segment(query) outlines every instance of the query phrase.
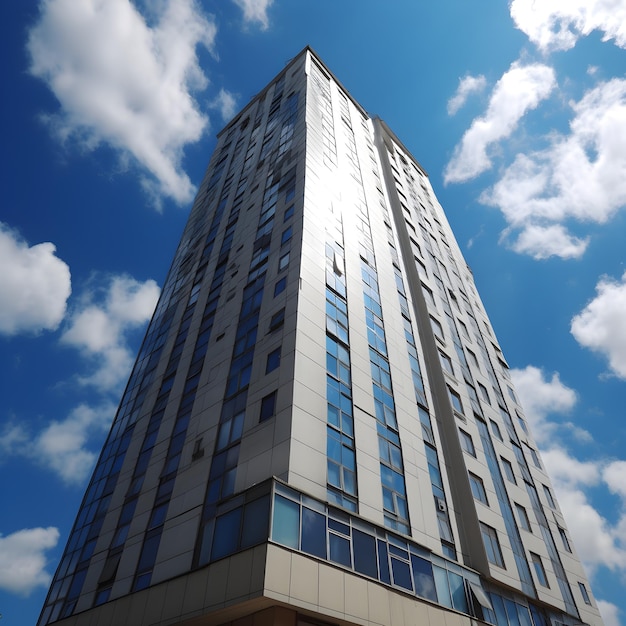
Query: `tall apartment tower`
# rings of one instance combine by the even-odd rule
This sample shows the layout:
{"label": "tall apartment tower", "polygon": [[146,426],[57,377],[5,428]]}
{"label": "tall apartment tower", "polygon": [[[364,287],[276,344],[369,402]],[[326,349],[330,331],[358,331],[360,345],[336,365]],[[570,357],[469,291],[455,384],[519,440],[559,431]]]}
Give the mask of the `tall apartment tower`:
{"label": "tall apartment tower", "polygon": [[44,606],[38,625],[89,626],[221,625],[246,626],[326,624],[468,626],[483,622],[499,626],[601,626],[601,619],[509,377],[508,368],[463,257],[423,169],[383,121],[369,116],[307,47],[221,131],[159,301]]}

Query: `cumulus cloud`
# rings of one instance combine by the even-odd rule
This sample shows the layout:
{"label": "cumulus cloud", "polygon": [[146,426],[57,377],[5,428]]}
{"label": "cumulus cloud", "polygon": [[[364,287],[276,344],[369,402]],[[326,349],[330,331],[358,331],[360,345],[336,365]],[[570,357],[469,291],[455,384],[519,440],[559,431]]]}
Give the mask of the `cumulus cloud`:
{"label": "cumulus cloud", "polygon": [[27,596],[37,587],[48,587],[52,576],[45,570],[46,564],[45,551],[56,547],[59,537],[58,528],[50,527],[48,528],[39,528],[23,529],[5,536],[0,535],[0,588],[6,591]]}
{"label": "cumulus cloud", "polygon": [[578,258],[584,254],[589,243],[589,238],[582,239],[574,236],[561,224],[541,225],[529,223],[523,229],[511,246],[514,251],[532,256],[535,260],[540,260],[555,256],[565,259]]}
{"label": "cumulus cloud", "polygon": [[230,121],[236,113],[236,108],[237,102],[235,96],[226,90],[222,88],[215,99],[211,104],[212,108],[218,109],[224,122]]}
{"label": "cumulus cloud", "polygon": [[571,322],[571,332],[579,344],[603,355],[607,358],[612,374],[622,379],[626,379],[626,272],[619,281],[606,277],[601,278],[596,287],[596,295]]}
{"label": "cumulus cloud", "polygon": [[265,30],[269,27],[269,19],[267,13],[269,7],[273,4],[273,0],[233,0],[242,10],[244,14],[244,20],[247,22],[258,22],[262,29]]}
{"label": "cumulus cloud", "polygon": [[554,443],[558,438],[554,435],[564,428],[590,435],[571,422],[561,422],[559,416],[570,413],[577,402],[577,393],[562,383],[557,372],[548,377],[540,368],[528,366],[523,369],[512,369],[511,375],[538,443],[546,470],[552,480],[559,504],[581,559],[591,573],[604,566],[615,572],[626,574],[626,515],[613,522],[602,516],[589,500],[587,492],[592,489],[605,489],[620,497],[622,504],[622,511],[626,511],[626,489],[623,485],[623,477],[626,470],[626,461],[610,459],[580,460],[565,448]]}
{"label": "cumulus cloud", "polygon": [[459,80],[459,85],[455,93],[448,102],[447,107],[447,111],[449,115],[454,115],[462,108],[471,94],[482,91],[486,86],[486,79],[484,75],[475,76],[467,75]]}
{"label": "cumulus cloud", "polygon": [[586,93],[580,101],[571,103],[573,115],[569,134],[552,134],[545,149],[527,154],[519,154],[494,186],[481,196],[481,201],[499,208],[512,228],[522,231],[518,241],[513,244],[513,248],[541,259],[553,255],[569,258],[580,256],[585,249],[588,240],[575,237],[568,232],[563,223],[567,221],[606,223],[626,202],[626,79],[613,79],[598,85]]}
{"label": "cumulus cloud", "polygon": [[48,242],[30,246],[6,225],[0,222],[0,309],[0,334],[11,335],[22,333],[56,329],[65,315],[67,300],[71,292],[71,281],[69,266],[55,255],[56,249],[54,245]]}
{"label": "cumulus cloud", "polygon": [[192,93],[206,88],[208,81],[199,64],[195,49],[200,45],[212,50],[216,32],[215,22],[200,12],[194,0],[165,0],[157,4],[152,26],[130,0],[47,0],[42,3],[38,21],[29,33],[28,48],[31,58],[30,72],[48,85],[60,104],[60,111],[47,118],[61,139],[73,138],[89,151],[104,143],[119,152],[123,162],[130,156],[148,174],[143,181],[144,187],[153,193],[169,196],[179,203],[189,202],[193,194],[193,186],[181,166],[183,146],[200,138],[209,120],[198,109]]}
{"label": "cumulus cloud", "polygon": [[16,423],[8,424],[0,434],[0,450],[5,458],[12,456],[27,458],[57,474],[68,485],[82,485],[93,468],[98,455],[88,447],[93,436],[98,438],[98,444],[112,422],[115,408],[113,404],[106,402],[95,408],[82,404],[73,409],[66,418],[49,422],[41,431],[34,433],[21,424]]}
{"label": "cumulus cloud", "polygon": [[600,567],[606,567],[615,572],[626,573],[626,536],[620,523],[613,524],[598,512],[589,501],[584,489],[586,484],[577,481],[565,472],[572,464],[568,464],[561,472],[560,466],[553,463],[550,456],[545,451],[542,455],[548,472],[553,476],[553,482],[558,501],[581,560],[592,573]]}
{"label": "cumulus cloud", "polygon": [[113,389],[126,379],[131,368],[133,355],[127,344],[126,337],[128,332],[145,324],[151,317],[159,295],[160,290],[155,281],[151,280],[140,282],[128,276],[114,276],[104,288],[88,291],[84,296],[79,306],[71,313],[68,324],[61,338],[62,342],[77,348],[100,365],[92,375],[79,379],[82,384],[94,386],[103,391]]}
{"label": "cumulus cloud", "polygon": [[444,173],[444,182],[449,183],[464,182],[474,178],[491,167],[491,160],[487,152],[492,145],[510,136],[517,126],[520,120],[528,111],[536,108],[541,101],[548,97],[557,84],[553,69],[543,64],[535,64],[523,65],[516,61],[500,79],[492,92],[487,110],[484,115],[474,120],[455,149]]}
{"label": "cumulus cloud", "polygon": [[619,616],[620,612],[617,606],[609,602],[601,600],[597,601],[598,608],[600,612],[605,626],[620,626],[620,620]]}
{"label": "cumulus cloud", "polygon": [[572,48],[580,37],[588,35],[596,29],[602,32],[604,41],[613,40],[618,47],[626,48],[626,5],[622,2],[616,2],[612,0],[552,0],[513,0],[510,5],[510,12],[516,26],[525,33],[534,44],[542,51],[565,50]]}
{"label": "cumulus cloud", "polygon": [[530,365],[523,369],[511,369],[511,376],[527,418],[531,424],[533,434],[539,443],[548,442],[554,431],[560,424],[553,419],[556,414],[569,414],[577,402],[577,395],[575,391],[562,383],[557,372],[547,377],[541,369]]}

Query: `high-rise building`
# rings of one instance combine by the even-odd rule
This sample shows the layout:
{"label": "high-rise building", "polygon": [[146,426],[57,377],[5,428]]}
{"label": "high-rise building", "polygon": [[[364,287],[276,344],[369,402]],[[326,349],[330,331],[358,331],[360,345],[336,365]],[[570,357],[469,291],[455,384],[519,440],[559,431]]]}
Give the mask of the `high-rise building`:
{"label": "high-rise building", "polygon": [[218,141],[109,435],[89,485],[38,623],[80,626],[364,624],[466,626],[481,621],[500,626],[600,626],[601,619],[512,384],[507,365],[457,243],[423,169],[383,121],[369,116],[307,47],[220,132]]}

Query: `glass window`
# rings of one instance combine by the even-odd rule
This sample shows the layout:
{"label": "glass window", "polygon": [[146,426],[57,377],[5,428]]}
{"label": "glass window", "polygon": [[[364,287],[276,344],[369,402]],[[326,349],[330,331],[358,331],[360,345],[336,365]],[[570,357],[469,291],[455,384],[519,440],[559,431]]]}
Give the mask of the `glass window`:
{"label": "glass window", "polygon": [[291,239],[292,235],[292,228],[291,226],[284,231],[283,232],[281,238],[281,246],[285,244]]}
{"label": "glass window", "polygon": [[261,405],[259,421],[261,422],[266,420],[273,416],[275,413],[277,391],[276,390],[264,397],[261,402]]}
{"label": "glass window", "polygon": [[277,312],[273,315],[270,321],[269,330],[273,331],[277,329],[283,325],[285,316],[285,309],[283,308]]}
{"label": "glass window", "polygon": [[352,534],[352,538],[354,554],[354,566],[355,570],[361,573],[374,578],[378,578],[376,550],[376,541],[374,537],[357,529],[353,529]]}
{"label": "glass window", "polygon": [[486,404],[491,404],[489,395],[486,387],[479,382],[478,383],[478,387],[482,398],[484,402],[488,403]]}
{"label": "glass window", "polygon": [[329,542],[330,560],[348,567],[351,567],[350,542],[348,538],[334,533],[329,533]]}
{"label": "glass window", "polygon": [[501,457],[501,461],[504,473],[508,481],[514,484],[518,484],[517,483],[514,473],[512,464],[507,460]]}
{"label": "glass window", "polygon": [[462,415],[464,414],[460,396],[459,394],[449,387],[448,388],[449,396],[453,409]]}
{"label": "glass window", "polygon": [[299,504],[279,495],[275,495],[274,504],[272,531],[272,539],[277,542],[286,546],[296,549],[299,547],[299,532],[300,510]]}
{"label": "glass window", "polygon": [[564,548],[567,552],[571,553],[572,549],[568,538],[565,529],[558,527],[560,537]]}
{"label": "glass window", "polygon": [[255,545],[267,540],[269,528],[269,495],[247,503],[244,508],[244,514],[242,530],[241,547],[243,548]]}
{"label": "glass window", "polygon": [[534,553],[530,552],[531,560],[533,564],[538,581],[541,585],[545,587],[549,587],[547,579],[545,570],[540,556]]}
{"label": "glass window", "polygon": [[432,566],[436,589],[437,600],[441,605],[452,608],[452,602],[449,583],[446,570],[437,566]]}
{"label": "glass window", "polygon": [[233,553],[237,550],[239,542],[239,536],[242,513],[242,507],[239,507],[220,516],[216,519],[211,556],[211,560],[215,560]]}
{"label": "glass window", "polygon": [[494,421],[490,420],[491,429],[495,437],[501,441],[503,441],[503,439],[499,425]]}
{"label": "glass window", "polygon": [[472,456],[476,457],[476,453],[475,449],[471,435],[464,431],[459,429],[460,440],[462,449]]}
{"label": "glass window", "polygon": [[483,503],[488,506],[488,502],[484,484],[481,478],[470,472],[469,475],[470,485],[471,489],[474,499]]}
{"label": "glass window", "polygon": [[542,485],[546,499],[550,508],[555,509],[556,509],[556,504],[553,498],[551,491],[548,486],[544,485]]}
{"label": "glass window", "polygon": [[279,272],[283,270],[288,266],[289,262],[290,253],[288,251],[279,258],[278,269]]}
{"label": "glass window", "polygon": [[412,591],[413,587],[412,588],[411,574],[409,564],[405,561],[392,556],[391,559],[391,566],[393,577],[393,581],[395,585],[399,586]]}
{"label": "glass window", "polygon": [[285,290],[287,281],[287,277],[285,276],[280,279],[275,283],[274,290],[274,298]]}
{"label": "glass window", "polygon": [[591,600],[585,585],[581,582],[578,582],[579,589],[583,598],[583,599],[586,604],[591,605]]}
{"label": "glass window", "polygon": [[453,367],[452,362],[449,356],[444,353],[440,351],[439,354],[442,367],[445,371],[454,376],[454,371]]}
{"label": "glass window", "polygon": [[442,341],[444,337],[443,332],[442,326],[441,326],[440,322],[431,316],[430,319],[433,332],[436,338]]}
{"label": "glass window", "polygon": [[276,369],[280,366],[281,354],[281,346],[271,352],[267,355],[266,368],[265,372],[266,374]]}
{"label": "glass window", "polygon": [[448,571],[448,575],[452,597],[453,607],[457,610],[467,614],[469,611],[463,578],[459,575],[452,572]]}
{"label": "glass window", "polygon": [[504,562],[496,530],[493,528],[481,522],[480,523],[481,533],[485,549],[489,562],[500,567],[504,568]]}
{"label": "glass window", "polygon": [[419,596],[437,602],[437,593],[435,587],[435,582],[432,565],[429,561],[411,553],[411,562],[415,587],[415,593]]}
{"label": "glass window", "polygon": [[515,507],[517,512],[520,524],[523,529],[529,532],[532,532],[529,519],[525,508],[519,504],[515,503]]}
{"label": "glass window", "polygon": [[284,222],[288,221],[293,215],[294,213],[294,205],[290,205],[285,211],[284,216]]}
{"label": "glass window", "polygon": [[327,559],[326,538],[326,516],[306,507],[302,507],[302,542],[301,549],[305,552],[324,559]]}

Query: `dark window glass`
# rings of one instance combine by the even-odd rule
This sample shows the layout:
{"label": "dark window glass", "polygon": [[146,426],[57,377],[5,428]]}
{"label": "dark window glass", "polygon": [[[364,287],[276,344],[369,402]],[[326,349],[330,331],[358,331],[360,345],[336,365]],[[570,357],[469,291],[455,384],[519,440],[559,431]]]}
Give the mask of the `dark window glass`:
{"label": "dark window glass", "polygon": [[285,314],[285,310],[284,308],[279,311],[275,313],[272,317],[270,321],[270,326],[268,330],[273,331],[277,329],[284,324],[284,320]]}
{"label": "dark window glass", "polygon": [[292,235],[292,229],[293,228],[289,227],[282,233],[281,238],[281,246],[288,242],[291,239]]}
{"label": "dark window glass", "polygon": [[284,216],[284,220],[285,222],[293,216],[294,210],[294,205],[290,205],[285,211]]}
{"label": "dark window glass", "polygon": [[412,591],[412,584],[409,564],[399,559],[392,557],[391,559],[391,563],[393,575],[393,581],[395,585],[399,586]]}
{"label": "dark window glass", "polygon": [[326,540],[326,516],[319,513],[303,506],[302,513],[302,541],[301,550],[324,559],[327,559]]}
{"label": "dark window glass", "polygon": [[281,352],[281,348],[279,347],[271,352],[267,355],[266,368],[266,374],[276,369],[280,366]]}
{"label": "dark window glass", "polygon": [[274,290],[274,297],[275,297],[284,291],[286,286],[287,278],[288,277],[283,277],[275,283]]}
{"label": "dark window glass", "polygon": [[387,545],[384,541],[378,540],[378,549],[380,580],[385,583],[390,584],[390,574],[388,560],[388,556]]}
{"label": "dark window glass", "polygon": [[437,595],[435,587],[432,564],[427,560],[412,554],[411,557],[411,562],[415,584],[415,593],[419,596],[437,602]]}
{"label": "dark window glass", "polygon": [[354,553],[354,567],[356,571],[374,578],[378,577],[376,550],[376,542],[375,537],[353,528],[353,533],[352,537]]}
{"label": "dark window glass", "polygon": [[269,533],[269,497],[266,496],[253,501],[245,505],[242,532],[241,547],[243,548],[263,542],[267,540]]}
{"label": "dark window glass", "polygon": [[216,518],[211,557],[212,561],[218,559],[236,551],[238,547],[242,512],[242,506]]}
{"label": "dark window glass", "polygon": [[268,419],[273,416],[275,412],[276,396],[277,392],[273,391],[272,393],[264,397],[261,402],[261,405],[259,421],[264,421]]}

